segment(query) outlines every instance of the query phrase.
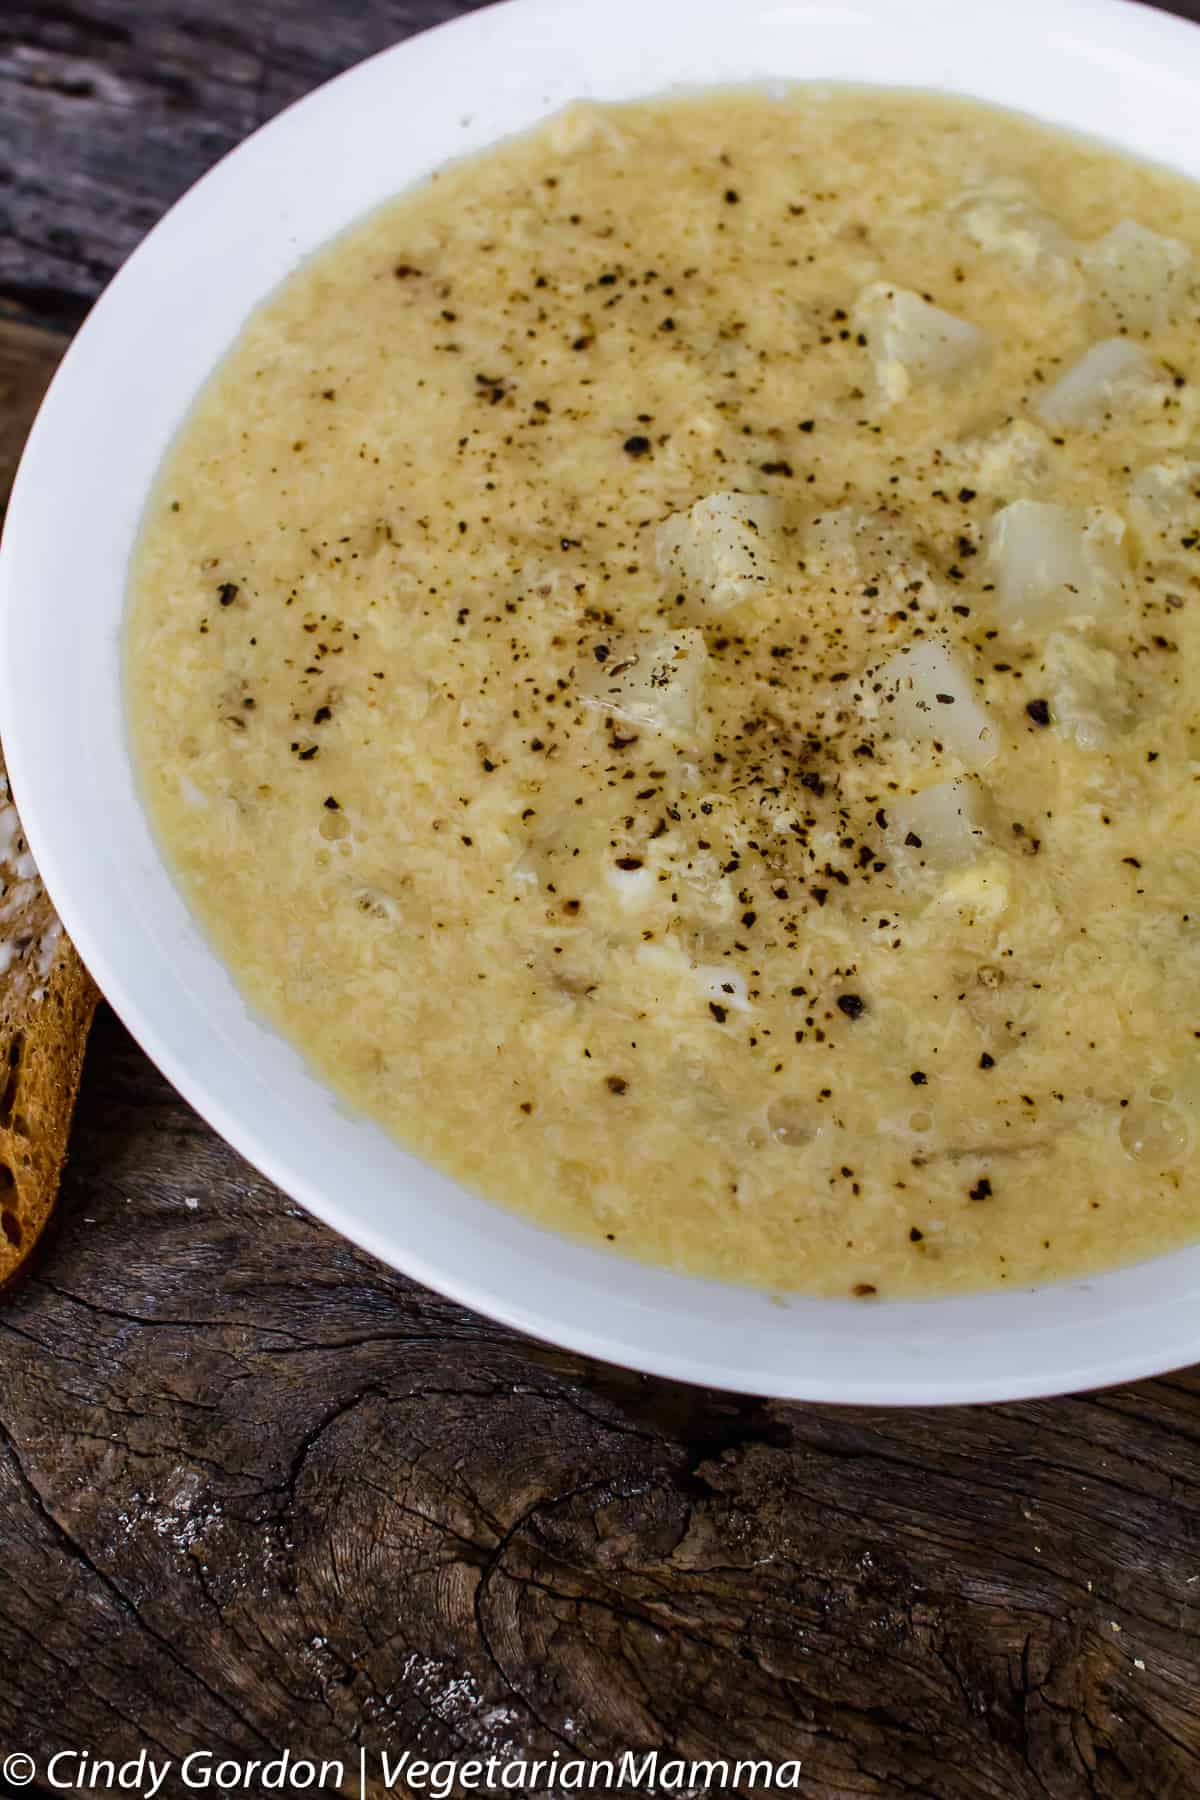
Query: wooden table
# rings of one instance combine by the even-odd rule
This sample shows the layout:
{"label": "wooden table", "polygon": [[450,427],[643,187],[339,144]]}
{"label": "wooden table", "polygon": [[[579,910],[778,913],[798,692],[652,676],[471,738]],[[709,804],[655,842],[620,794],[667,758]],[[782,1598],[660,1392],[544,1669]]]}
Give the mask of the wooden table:
{"label": "wooden table", "polygon": [[[649,1380],[514,1337],[382,1268],[304,1215],[212,1135],[103,1010],[91,1046],[58,1229],[38,1274],[0,1315],[0,1752],[85,1748],[100,1756],[299,1753],[354,1758],[359,1746],[435,1754],[663,1751],[804,1759],[800,1792],[813,1796],[1177,1799],[1200,1794],[1200,1370],[1089,1397],[990,1409],[891,1413],[760,1403]],[[97,291],[155,218],[218,155],[291,98],[360,56],[464,5],[373,0],[352,10],[305,0],[6,0],[0,23],[0,456],[7,473],[48,372]]]}

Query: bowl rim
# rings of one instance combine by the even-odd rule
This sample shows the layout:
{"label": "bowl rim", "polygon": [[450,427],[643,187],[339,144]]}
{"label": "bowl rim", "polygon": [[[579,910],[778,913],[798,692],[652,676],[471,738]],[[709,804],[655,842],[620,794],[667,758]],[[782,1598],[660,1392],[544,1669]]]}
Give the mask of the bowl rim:
{"label": "bowl rim", "polygon": [[[571,96],[606,98],[710,80],[882,79],[879,69],[904,76],[890,85],[949,88],[1056,119],[1200,177],[1200,149],[1188,141],[1188,111],[1200,93],[1200,30],[1126,0],[1006,0],[1001,23],[990,0],[746,0],[734,15],[727,0],[607,0],[504,0],[379,52],[287,108],[223,158],[155,226],[104,292],[65,355],[32,430],[13,489],[0,556],[0,706],[8,765],[29,841],[65,926],[114,1009],[187,1101],[283,1192],[390,1266],[502,1324],[589,1356],[674,1379],[779,1398],[880,1405],[1012,1400],[1109,1384],[1173,1369],[1200,1356],[1200,1245],[1092,1278],[981,1296],[871,1303],[786,1297],[640,1265],[549,1232],[469,1194],[342,1107],[293,1050],[252,1016],[175,889],[141,814],[125,738],[119,659],[128,553],[160,455],[240,320],[321,241],[311,210],[345,224],[434,166],[544,117]],[[372,141],[403,152],[395,178],[363,203],[363,161]],[[216,251],[242,256],[231,295],[211,290]],[[196,280],[207,282],[204,317],[196,313]]]}

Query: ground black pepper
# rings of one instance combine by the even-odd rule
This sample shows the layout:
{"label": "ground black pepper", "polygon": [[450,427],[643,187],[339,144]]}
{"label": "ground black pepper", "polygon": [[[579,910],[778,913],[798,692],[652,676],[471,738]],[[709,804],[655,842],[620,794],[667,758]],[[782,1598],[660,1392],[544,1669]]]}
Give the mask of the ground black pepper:
{"label": "ground black pepper", "polygon": [[[805,973],[812,986],[789,991],[812,1008],[803,1029],[795,1030],[798,1054],[776,1022],[778,1091],[793,1093],[800,1077],[811,1096],[813,1060],[846,1051],[836,1016],[853,1021],[872,1009],[871,1037],[894,1027],[891,1006],[885,1010],[876,975],[889,949],[901,949],[926,898],[935,893],[944,873],[934,844],[926,858],[897,857],[900,868],[894,883],[878,847],[891,830],[914,852],[925,848],[917,832],[903,832],[901,793],[940,777],[930,767],[911,779],[906,754],[894,763],[888,729],[857,676],[877,650],[887,651],[931,635],[948,636],[991,701],[994,672],[1035,685],[1036,650],[1003,633],[996,652],[1014,659],[993,664],[978,626],[969,637],[957,621],[969,619],[972,608],[948,594],[939,597],[926,577],[908,580],[904,509],[918,480],[922,496],[932,490],[943,510],[931,544],[917,543],[917,559],[925,558],[944,581],[949,556],[958,558],[947,579],[963,582],[962,600],[992,585],[981,582],[975,517],[961,512],[978,497],[970,486],[953,489],[953,470],[976,467],[976,445],[959,436],[944,461],[939,450],[917,467],[926,450],[898,430],[881,450],[890,473],[871,472],[872,490],[843,488],[837,461],[830,465],[795,444],[795,433],[813,435],[816,418],[796,419],[797,404],[820,404],[835,420],[846,400],[863,413],[861,431],[878,434],[875,404],[846,381],[847,308],[832,306],[833,277],[822,276],[818,323],[807,329],[802,309],[794,299],[799,354],[818,379],[811,389],[796,390],[789,412],[770,405],[772,344],[751,343],[751,326],[737,319],[731,255],[745,263],[746,240],[718,211],[713,219],[710,202],[721,195],[705,159],[703,189],[715,229],[704,270],[669,268],[666,287],[654,271],[641,271],[647,253],[630,223],[604,210],[569,216],[585,228],[574,235],[570,255],[583,258],[585,296],[573,284],[569,301],[557,294],[557,283],[531,268],[506,267],[493,320],[472,340],[471,360],[460,364],[452,382],[461,414],[446,442],[456,441],[464,472],[479,456],[477,496],[495,514],[480,516],[468,497],[442,518],[439,497],[424,497],[405,513],[408,495],[398,470],[390,471],[386,492],[401,496],[395,501],[395,527],[364,518],[354,523],[355,538],[319,539],[320,523],[313,523],[313,542],[299,546],[327,586],[309,587],[293,567],[287,603],[303,611],[317,593],[336,593],[337,565],[367,558],[378,543],[395,544],[397,556],[405,539],[425,543],[447,564],[444,576],[436,560],[414,582],[413,611],[419,610],[434,637],[456,617],[460,635],[449,640],[461,649],[461,660],[430,677],[435,702],[454,729],[455,743],[465,745],[468,771],[461,776],[463,808],[475,805],[486,786],[477,775],[502,770],[497,810],[510,830],[514,817],[539,823],[527,833],[513,831],[539,869],[536,899],[525,885],[529,862],[517,870],[523,892],[509,893],[497,870],[490,870],[487,898],[522,905],[523,926],[537,913],[524,946],[532,981],[544,992],[549,956],[563,957],[563,945],[542,941],[547,928],[567,941],[585,968],[590,931],[562,931],[566,919],[575,919],[584,902],[563,895],[596,874],[594,852],[602,863],[635,873],[644,866],[642,855],[649,840],[656,845],[650,873],[620,887],[621,943],[683,943],[694,965],[726,959],[739,969],[738,987],[714,982],[698,998],[693,984],[686,1004],[719,1023],[730,1022],[728,998],[746,991],[757,1013],[753,1028],[765,1042],[772,1027],[760,1021],[780,1018],[775,1006],[796,970]],[[788,509],[781,539],[772,545],[780,560],[779,605],[769,630],[789,641],[768,643],[764,615],[733,614],[721,635],[713,635],[714,614],[696,613],[700,597],[691,591],[674,593],[675,581],[657,588],[654,552],[646,548],[668,507],[689,507],[700,494],[750,489],[769,506],[778,506],[784,492],[761,477],[799,478],[821,483],[813,497],[851,521],[850,548],[842,544],[828,564],[806,538],[807,515]],[[609,642],[593,642],[602,629],[615,644],[660,631],[663,619],[701,627],[710,666],[721,661],[705,697],[705,731],[712,724],[712,743],[697,750],[682,735],[676,742],[639,719],[633,729],[604,712],[604,681],[612,694],[620,675],[604,666],[617,661]],[[294,730],[308,717],[316,727],[337,716],[353,727],[355,742],[363,703],[387,709],[402,692],[409,673],[399,654],[385,690],[349,679],[336,689],[323,680],[340,648],[332,621],[304,626],[314,641],[292,665],[300,692],[289,694]],[[509,477],[532,491],[552,452],[552,439],[591,435],[608,459],[607,472],[593,485],[568,494],[568,509],[557,513],[548,505],[536,521],[536,540],[524,537]],[[705,394],[693,423],[689,405],[676,409],[651,379],[634,392],[632,403],[592,388],[601,367],[616,367],[640,337],[674,379],[676,356],[686,352],[688,371],[729,376],[729,388],[705,380]],[[394,264],[395,277],[412,284],[403,294],[386,287],[391,256],[375,256],[376,293],[384,293],[393,320],[403,311],[406,328],[422,317],[444,338],[438,322],[457,323],[449,285],[407,263]],[[792,233],[789,247],[806,255],[804,224],[790,225],[781,206],[776,220],[743,215],[744,227],[751,227],[756,268],[769,257],[773,231]],[[335,361],[315,362],[303,376],[310,413],[321,415],[317,429],[331,438],[351,423],[344,416],[316,406],[317,395],[332,401],[338,390],[318,387],[323,371],[332,379]],[[612,816],[597,831],[576,830],[576,787],[613,797]],[[1036,846],[1037,813],[1028,812],[1029,827],[992,827],[989,849],[1004,858]],[[940,1094],[946,1084],[945,1044],[940,1059],[926,1036],[906,1039],[899,1020],[890,1051],[895,1077],[922,1042],[932,1061],[937,1058]],[[261,698],[246,738],[261,737],[277,692],[256,659],[248,670]],[[814,968],[845,927],[858,932],[864,955],[855,966],[830,968],[831,958]],[[458,815],[446,797],[439,848],[488,844],[453,827],[483,813]],[[550,220],[564,233],[566,198],[551,203],[539,190],[529,225],[539,259],[536,232]],[[701,1033],[713,1060],[743,1056],[759,1039],[739,1031],[714,1040]],[[570,953],[557,965],[555,986],[581,1000],[594,991],[570,965]],[[268,592],[258,564],[243,562],[243,601],[254,599],[256,620]],[[598,935],[605,936],[609,898],[601,870],[596,899],[587,901],[589,924],[595,906]],[[954,693],[937,694],[950,755],[949,777],[958,772],[951,741]],[[986,1015],[989,1042],[1024,1036],[1021,1024]],[[953,971],[973,1012],[974,1002],[992,1003],[967,980],[968,950]],[[986,1099],[1007,1110],[1015,1097],[1008,1090],[1007,1060]],[[1132,654],[1147,657],[1170,642],[1142,626]],[[1041,728],[1052,723],[1050,699],[1036,699],[1026,704],[1027,719]],[[910,981],[908,1029],[920,1033],[924,993]],[[1148,581],[1144,595],[1146,619],[1173,601]],[[873,997],[869,1004],[857,992],[837,996],[835,984],[854,977]],[[236,690],[222,692],[220,705],[249,711],[254,706]],[[731,719],[726,698],[739,683],[746,715]],[[1038,988],[1032,974],[1045,971],[1034,958],[1018,982],[1022,992]],[[974,1054],[981,1072],[995,1069],[996,1058],[968,1047],[962,1065]],[[507,561],[497,578],[485,558],[496,543]],[[238,583],[223,583],[216,590],[224,608],[238,597]],[[896,541],[882,551],[872,542],[874,520]],[[680,315],[660,312],[662,294],[680,294]],[[497,677],[497,661],[508,660],[513,671],[506,695]],[[820,320],[829,321],[828,357],[816,349]],[[703,902],[719,882],[721,906],[705,918]],[[745,971],[733,958],[763,955],[763,970]],[[294,743],[292,752],[303,761],[318,755],[316,744]],[[643,901],[653,907],[653,930],[632,913]],[[507,257],[511,246],[485,243],[479,256]],[[824,1115],[828,1128],[853,1129],[830,1106]],[[599,343],[602,359],[573,358],[567,348],[584,352]],[[606,1077],[610,1092],[625,1093],[628,1082],[621,1076]],[[367,626],[365,612],[344,608],[348,622]],[[322,734],[329,779],[333,734]],[[990,1196],[990,1180],[971,1190],[972,1199]],[[710,304],[710,319],[692,308],[701,295]],[[520,749],[545,752],[533,769]],[[933,1081],[919,1069],[909,1075],[915,1087]],[[1009,1123],[1029,1124],[998,1113],[997,1136]],[[1111,856],[1104,859],[1108,879],[1120,881]],[[215,575],[199,578],[203,593],[211,596]],[[910,1225],[909,1242],[921,1245],[926,1234]],[[496,760],[483,754],[483,742],[497,742]],[[947,1154],[944,1142],[931,1149],[928,1162]],[[605,318],[598,334],[591,313],[604,309]],[[339,851],[357,853],[358,832]],[[323,806],[332,813],[342,810],[332,794]],[[610,599],[610,611],[594,605],[598,593]],[[792,959],[786,979],[779,971],[780,958]],[[554,616],[555,636],[543,629],[548,614]],[[825,858],[838,854],[845,867],[834,868]],[[552,401],[535,399],[542,382]],[[741,197],[728,188],[724,197],[730,205]],[[1177,555],[1173,532],[1162,541]],[[827,364],[833,382],[825,382],[819,365]],[[471,735],[458,739],[460,725],[471,726]],[[631,464],[614,457],[621,444]],[[655,409],[653,415],[632,410],[639,404]],[[795,206],[789,212],[799,220],[806,208]],[[740,887],[733,908],[727,890]],[[561,184],[569,191],[573,177],[568,171]],[[357,392],[349,374],[343,391]],[[477,356],[486,371],[473,376]],[[1047,838],[1043,861],[1056,846]],[[782,451],[799,451],[795,465]],[[323,690],[335,701],[317,704]],[[1133,856],[1123,859],[1133,869],[1141,867]],[[331,838],[345,827],[324,827]],[[387,714],[381,711],[377,723],[386,729]],[[664,768],[648,769],[652,755]],[[829,908],[819,921],[813,909]]]}

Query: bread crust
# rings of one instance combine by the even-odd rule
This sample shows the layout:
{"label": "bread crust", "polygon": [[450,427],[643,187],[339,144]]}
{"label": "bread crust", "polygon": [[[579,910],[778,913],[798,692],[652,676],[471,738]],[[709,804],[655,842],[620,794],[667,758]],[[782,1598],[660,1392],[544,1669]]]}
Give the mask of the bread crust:
{"label": "bread crust", "polygon": [[0,1291],[23,1273],[52,1213],[60,1179],[88,1033],[99,994],[60,925],[31,858],[12,801],[0,751]]}

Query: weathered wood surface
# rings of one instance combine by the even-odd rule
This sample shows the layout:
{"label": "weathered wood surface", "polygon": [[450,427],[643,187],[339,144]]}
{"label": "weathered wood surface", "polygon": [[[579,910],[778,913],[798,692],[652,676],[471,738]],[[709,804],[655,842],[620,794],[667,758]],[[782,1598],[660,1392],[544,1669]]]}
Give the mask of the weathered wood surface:
{"label": "weathered wood surface", "polygon": [[[100,1756],[296,1752],[354,1758],[358,1746],[444,1755],[663,1748],[683,1755],[803,1758],[803,1793],[819,1798],[1184,1800],[1200,1793],[1200,1370],[1094,1397],[972,1411],[875,1413],[756,1403],[650,1381],[515,1338],[381,1268],[289,1204],[202,1125],[104,1011],[91,1048],[61,1213],[35,1275],[0,1316],[0,1753],[82,1747]],[[212,157],[295,92],[440,9],[374,3],[334,18],[314,2],[138,5],[114,0],[12,7],[0,15],[0,297],[28,322],[0,326],[0,466],[10,457],[62,342],[32,323],[71,325],[135,238]]]}
{"label": "weathered wood surface", "polygon": [[1183,1800],[1200,1792],[1200,1372],[1096,1397],[974,1411],[889,1414],[759,1404],[649,1381],[518,1340],[384,1270],[293,1208],[200,1124],[106,1014],[96,1032],[58,1231],[40,1273],[0,1316],[0,1664],[0,1742],[36,1752],[79,1743],[115,1756],[213,1747],[247,1757],[286,1746],[326,1755],[409,1745],[434,1754],[669,1746],[692,1758],[723,1754],[804,1758],[807,1795]]}
{"label": "weathered wood surface", "polygon": [[354,62],[424,27],[477,9],[479,0],[366,0],[362,5],[330,6],[314,0],[13,0],[0,5],[0,297],[43,323],[77,325],[97,292],[167,207],[223,154],[281,108]]}

